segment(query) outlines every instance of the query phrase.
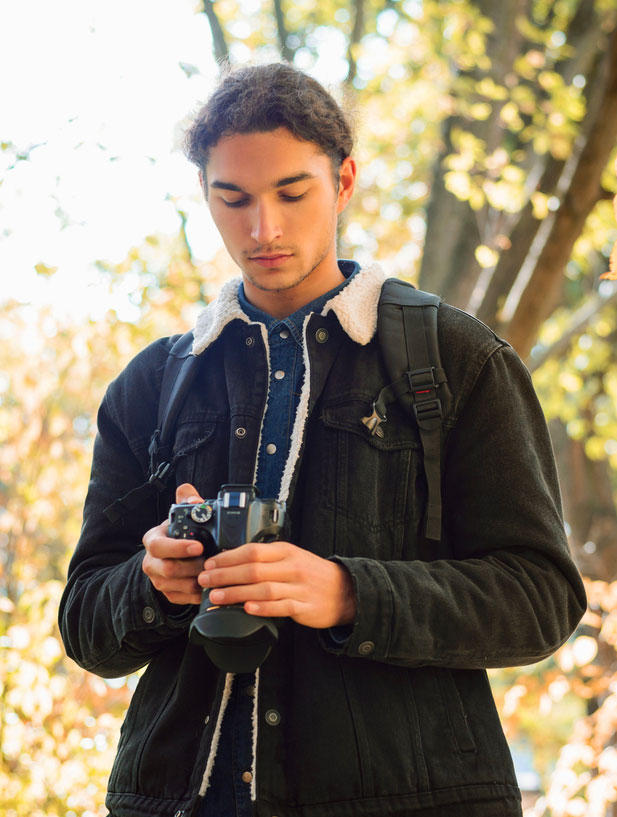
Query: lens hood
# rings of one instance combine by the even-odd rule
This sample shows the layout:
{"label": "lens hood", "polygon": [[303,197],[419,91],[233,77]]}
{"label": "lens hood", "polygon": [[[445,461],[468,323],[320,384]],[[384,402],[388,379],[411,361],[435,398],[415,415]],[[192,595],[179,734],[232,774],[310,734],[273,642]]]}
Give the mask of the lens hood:
{"label": "lens hood", "polygon": [[189,635],[191,642],[200,645],[215,665],[226,672],[240,673],[254,671],[266,659],[278,637],[278,631],[273,619],[248,615],[241,606],[229,605],[207,610],[198,614],[191,624]]}

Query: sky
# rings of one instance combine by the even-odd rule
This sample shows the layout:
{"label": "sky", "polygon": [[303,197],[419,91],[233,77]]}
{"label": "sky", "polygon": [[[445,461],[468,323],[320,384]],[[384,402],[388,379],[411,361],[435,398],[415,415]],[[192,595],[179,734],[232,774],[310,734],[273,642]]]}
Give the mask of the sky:
{"label": "sky", "polygon": [[[180,226],[175,204],[188,212],[188,236],[196,258],[209,259],[222,246],[200,195],[195,168],[184,158],[180,147],[183,124],[212,88],[216,73],[206,15],[195,13],[196,0],[3,0],[0,5],[0,142],[10,147],[0,152],[0,300],[10,297],[37,304],[51,303],[60,311],[102,316],[109,306],[109,293],[94,264],[98,260],[118,262],[147,235],[158,232],[175,234]],[[53,276],[41,277],[35,271],[36,264],[59,268]],[[30,159],[16,162],[16,151]]]}

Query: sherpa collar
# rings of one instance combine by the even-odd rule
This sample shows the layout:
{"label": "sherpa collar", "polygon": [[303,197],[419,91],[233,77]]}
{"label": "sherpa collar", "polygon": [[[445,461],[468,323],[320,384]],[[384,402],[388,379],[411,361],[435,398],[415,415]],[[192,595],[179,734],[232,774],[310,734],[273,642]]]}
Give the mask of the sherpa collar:
{"label": "sherpa collar", "polygon": [[[376,330],[378,301],[385,276],[378,264],[372,264],[365,268],[362,268],[340,292],[326,303],[321,314],[324,316],[331,311],[335,313],[342,327],[351,339],[361,345],[366,345],[372,338]],[[204,308],[198,316],[194,330],[193,354],[199,355],[218,338],[226,325],[236,318],[248,323],[252,322],[241,309],[237,295],[240,278],[234,278],[223,285],[218,297]]]}

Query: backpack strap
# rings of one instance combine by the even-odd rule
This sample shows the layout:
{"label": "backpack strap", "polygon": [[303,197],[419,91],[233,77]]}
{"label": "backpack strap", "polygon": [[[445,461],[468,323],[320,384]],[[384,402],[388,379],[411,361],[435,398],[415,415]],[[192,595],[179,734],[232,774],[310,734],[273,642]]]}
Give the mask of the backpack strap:
{"label": "backpack strap", "polygon": [[151,496],[153,490],[161,494],[167,487],[173,471],[172,449],[177,416],[193,382],[198,368],[199,358],[192,354],[193,332],[189,331],[177,339],[169,352],[163,375],[157,415],[157,427],[152,435],[148,450],[150,457],[149,477],[147,482],[132,490],[103,510],[109,520],[114,523],[139,506],[147,496]]}
{"label": "backpack strap", "polygon": [[378,308],[377,334],[387,370],[392,382],[381,390],[373,403],[372,414],[361,419],[372,435],[382,437],[384,433],[381,425],[387,421],[387,406],[396,400],[417,420],[423,451],[423,460],[428,492],[426,519],[426,537],[438,541],[441,537],[442,506],[441,501],[441,466],[443,439],[443,419],[451,412],[452,396],[440,358],[437,329],[437,317],[441,300],[438,296],[415,289],[412,285],[391,277],[384,282]]}

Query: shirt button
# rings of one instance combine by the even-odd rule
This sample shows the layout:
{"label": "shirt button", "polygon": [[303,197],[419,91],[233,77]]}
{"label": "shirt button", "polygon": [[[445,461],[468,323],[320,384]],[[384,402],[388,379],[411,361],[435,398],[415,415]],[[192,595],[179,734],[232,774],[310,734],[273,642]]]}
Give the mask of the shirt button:
{"label": "shirt button", "polygon": [[276,453],[277,448],[275,444],[271,443],[266,445],[266,451],[267,453],[272,455]]}
{"label": "shirt button", "polygon": [[154,609],[151,607],[145,607],[142,612],[142,616],[145,623],[150,624],[155,620],[156,616]]}
{"label": "shirt button", "polygon": [[247,696],[252,697],[255,695],[255,686],[253,685],[247,685],[249,686],[245,687],[244,691]]}
{"label": "shirt button", "polygon": [[247,771],[245,771],[242,775],[241,777],[243,782],[248,783],[252,782],[253,776],[251,772]]}
{"label": "shirt button", "polygon": [[285,329],[282,329],[279,334],[282,339],[286,339],[288,338],[290,334],[289,330]]}
{"label": "shirt button", "polygon": [[374,642],[370,641],[363,641],[358,647],[358,653],[365,656],[372,654],[375,648]]}
{"label": "shirt button", "polygon": [[276,726],[280,724],[281,716],[277,710],[271,709],[265,713],[265,719],[267,724],[272,726]]}
{"label": "shirt button", "polygon": [[234,433],[236,437],[241,439],[245,437],[247,432],[245,427],[237,427]]}
{"label": "shirt button", "polygon": [[325,328],[321,328],[317,330],[315,335],[317,342],[323,344],[328,340],[328,332]]}
{"label": "shirt button", "polygon": [[250,336],[245,339],[245,343],[247,347],[251,347],[254,345],[255,341],[253,337],[251,336]]}
{"label": "shirt button", "polygon": [[277,370],[274,374],[274,377],[278,380],[282,380],[285,376],[285,372],[281,370]]}

